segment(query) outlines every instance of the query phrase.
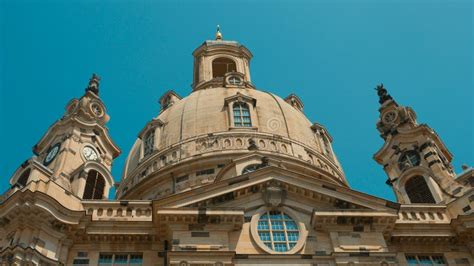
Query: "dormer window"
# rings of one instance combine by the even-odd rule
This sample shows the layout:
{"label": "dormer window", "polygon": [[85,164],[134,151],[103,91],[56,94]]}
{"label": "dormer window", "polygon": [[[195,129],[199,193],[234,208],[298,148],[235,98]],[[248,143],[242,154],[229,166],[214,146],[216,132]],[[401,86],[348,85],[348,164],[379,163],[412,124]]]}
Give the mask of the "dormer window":
{"label": "dormer window", "polygon": [[[257,130],[258,126],[258,121],[256,111],[256,99],[238,92],[234,95],[226,98],[224,103],[228,113],[229,131],[234,129],[239,130],[246,130],[250,129],[253,130]],[[225,78],[227,81],[230,77],[229,76]]]}
{"label": "dormer window", "polygon": [[170,106],[171,102],[170,96],[169,96],[164,99],[162,108],[165,109],[166,109]]}
{"label": "dormer window", "polygon": [[261,167],[261,165],[259,164],[252,164],[247,166],[242,170],[242,174],[247,174],[255,171]]}
{"label": "dormer window", "polygon": [[332,157],[332,153],[329,141],[325,135],[320,136],[322,137],[324,145],[324,149],[325,149],[324,151],[326,155],[330,158]]}
{"label": "dormer window", "polygon": [[248,104],[240,102],[236,102],[238,103],[234,103],[233,108],[234,126],[237,127],[250,127],[252,126],[250,113],[249,109]]}
{"label": "dormer window", "polygon": [[221,57],[216,59],[212,62],[212,68],[213,78],[222,77],[224,77],[226,73],[231,72],[236,72],[236,63],[232,60],[228,58]]}
{"label": "dormer window", "polygon": [[181,97],[172,90],[169,90],[160,97],[159,102],[161,107],[161,111],[163,111],[170,107],[181,100]]}
{"label": "dormer window", "polygon": [[144,142],[144,156],[146,156],[152,153],[154,149],[154,142],[155,136],[154,129],[153,129],[149,131],[149,132],[146,136]]}

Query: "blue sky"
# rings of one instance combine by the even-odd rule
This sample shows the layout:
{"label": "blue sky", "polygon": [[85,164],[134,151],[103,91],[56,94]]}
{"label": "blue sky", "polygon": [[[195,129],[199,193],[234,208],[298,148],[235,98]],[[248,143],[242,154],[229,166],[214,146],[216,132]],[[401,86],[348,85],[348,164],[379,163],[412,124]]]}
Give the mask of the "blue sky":
{"label": "blue sky", "polygon": [[0,155],[0,191],[7,190],[9,177],[21,163],[32,155],[31,148],[53,122],[61,117],[68,100],[82,95],[92,72],[102,76],[101,97],[106,104],[111,120],[108,125],[112,137],[124,153],[114,162],[113,173],[116,180],[120,179],[125,158],[138,133],[147,121],[158,114],[159,108],[157,101],[166,90],[172,89],[185,97],[191,90],[193,60],[191,52],[205,40],[213,38],[216,24],[220,24],[225,39],[239,41],[251,50],[254,56],[251,66],[252,80],[259,89],[271,91],[283,97],[294,92],[304,101],[306,114],[310,120],[325,125],[334,139],[334,148],[353,189],[394,200],[392,190],[385,184],[386,176],[381,167],[373,161],[372,156],[383,144],[375,125],[378,115],[378,103],[374,87],[382,81],[398,103],[414,107],[420,123],[426,123],[436,130],[454,156],[453,166],[459,172],[461,164],[473,165],[474,132],[473,127],[473,14],[472,1],[259,1],[45,1],[1,0],[0,5],[0,132],[2,151]]}

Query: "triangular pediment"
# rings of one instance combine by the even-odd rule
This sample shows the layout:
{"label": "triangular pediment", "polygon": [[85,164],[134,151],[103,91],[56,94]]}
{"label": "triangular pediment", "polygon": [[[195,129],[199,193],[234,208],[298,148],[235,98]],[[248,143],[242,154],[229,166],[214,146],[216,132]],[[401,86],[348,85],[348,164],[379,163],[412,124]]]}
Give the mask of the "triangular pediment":
{"label": "triangular pediment", "polygon": [[[397,204],[383,199],[352,190],[346,187],[335,185],[326,181],[299,174],[274,166],[269,166],[248,174],[222,180],[204,187],[173,195],[153,202],[156,206],[170,208],[180,208],[184,207],[205,208],[219,207],[252,209],[271,204],[304,209],[308,211],[319,210],[347,210],[352,209],[397,212],[398,208]],[[280,202],[269,202],[268,195],[269,188],[274,188],[281,191],[281,197]],[[279,201],[275,197],[272,201]]]}

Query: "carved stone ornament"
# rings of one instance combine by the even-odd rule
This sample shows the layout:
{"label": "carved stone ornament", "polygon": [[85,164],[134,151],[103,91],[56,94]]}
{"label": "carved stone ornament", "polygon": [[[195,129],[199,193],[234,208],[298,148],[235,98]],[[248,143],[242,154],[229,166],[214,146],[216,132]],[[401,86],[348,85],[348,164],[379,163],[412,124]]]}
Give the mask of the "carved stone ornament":
{"label": "carved stone ornament", "polygon": [[249,139],[248,141],[249,143],[248,150],[258,150],[258,145],[257,147],[256,143],[254,139]]}
{"label": "carved stone ornament", "polygon": [[286,191],[283,190],[280,185],[275,182],[271,182],[271,183],[267,185],[268,186],[264,188],[262,192],[263,194],[263,198],[267,206],[272,207],[279,207],[282,203],[283,202],[286,195]]}
{"label": "carved stone ornament", "polygon": [[379,97],[379,103],[382,104],[386,102],[386,101],[393,100],[393,98],[389,95],[387,91],[384,87],[383,83],[380,83],[382,84],[376,86],[377,93]]}
{"label": "carved stone ornament", "polygon": [[89,81],[88,88],[87,86],[86,91],[90,91],[96,94],[97,96],[99,93],[99,86],[100,78],[97,74],[93,73],[92,76]]}

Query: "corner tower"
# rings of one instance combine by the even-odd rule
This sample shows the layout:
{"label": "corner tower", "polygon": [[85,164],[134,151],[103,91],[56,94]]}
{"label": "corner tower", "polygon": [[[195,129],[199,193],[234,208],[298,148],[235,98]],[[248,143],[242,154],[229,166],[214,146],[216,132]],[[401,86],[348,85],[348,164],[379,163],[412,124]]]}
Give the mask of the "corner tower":
{"label": "corner tower", "polygon": [[104,104],[99,97],[99,84],[100,78],[94,74],[90,80],[84,95],[78,99],[72,99],[66,106],[65,114],[50,127],[33,149],[34,156],[22,164],[16,171],[10,180],[13,189],[12,192],[23,187],[28,186],[31,182],[40,181],[48,182],[53,181],[65,190],[81,199],[102,199],[108,197],[108,193],[114,182],[111,173],[112,162],[120,153],[119,149],[110,138],[106,124],[110,120]]}
{"label": "corner tower", "polygon": [[426,124],[417,124],[416,113],[412,108],[398,105],[396,101],[390,96],[382,84],[376,88],[379,97],[380,109],[379,107],[380,117],[377,123],[377,128],[385,142],[383,147],[374,155],[374,159],[383,167],[388,176],[387,184],[392,186],[398,201],[403,204],[416,203],[447,203],[457,198],[466,189],[462,185],[455,181],[455,174],[451,165],[452,155],[435,131]]}
{"label": "corner tower", "polygon": [[249,63],[253,55],[246,47],[235,41],[228,41],[224,40],[218,26],[215,40],[207,40],[193,52],[194,60],[194,64],[193,91],[222,84],[222,80],[229,86],[245,84],[250,85],[251,83]]}

